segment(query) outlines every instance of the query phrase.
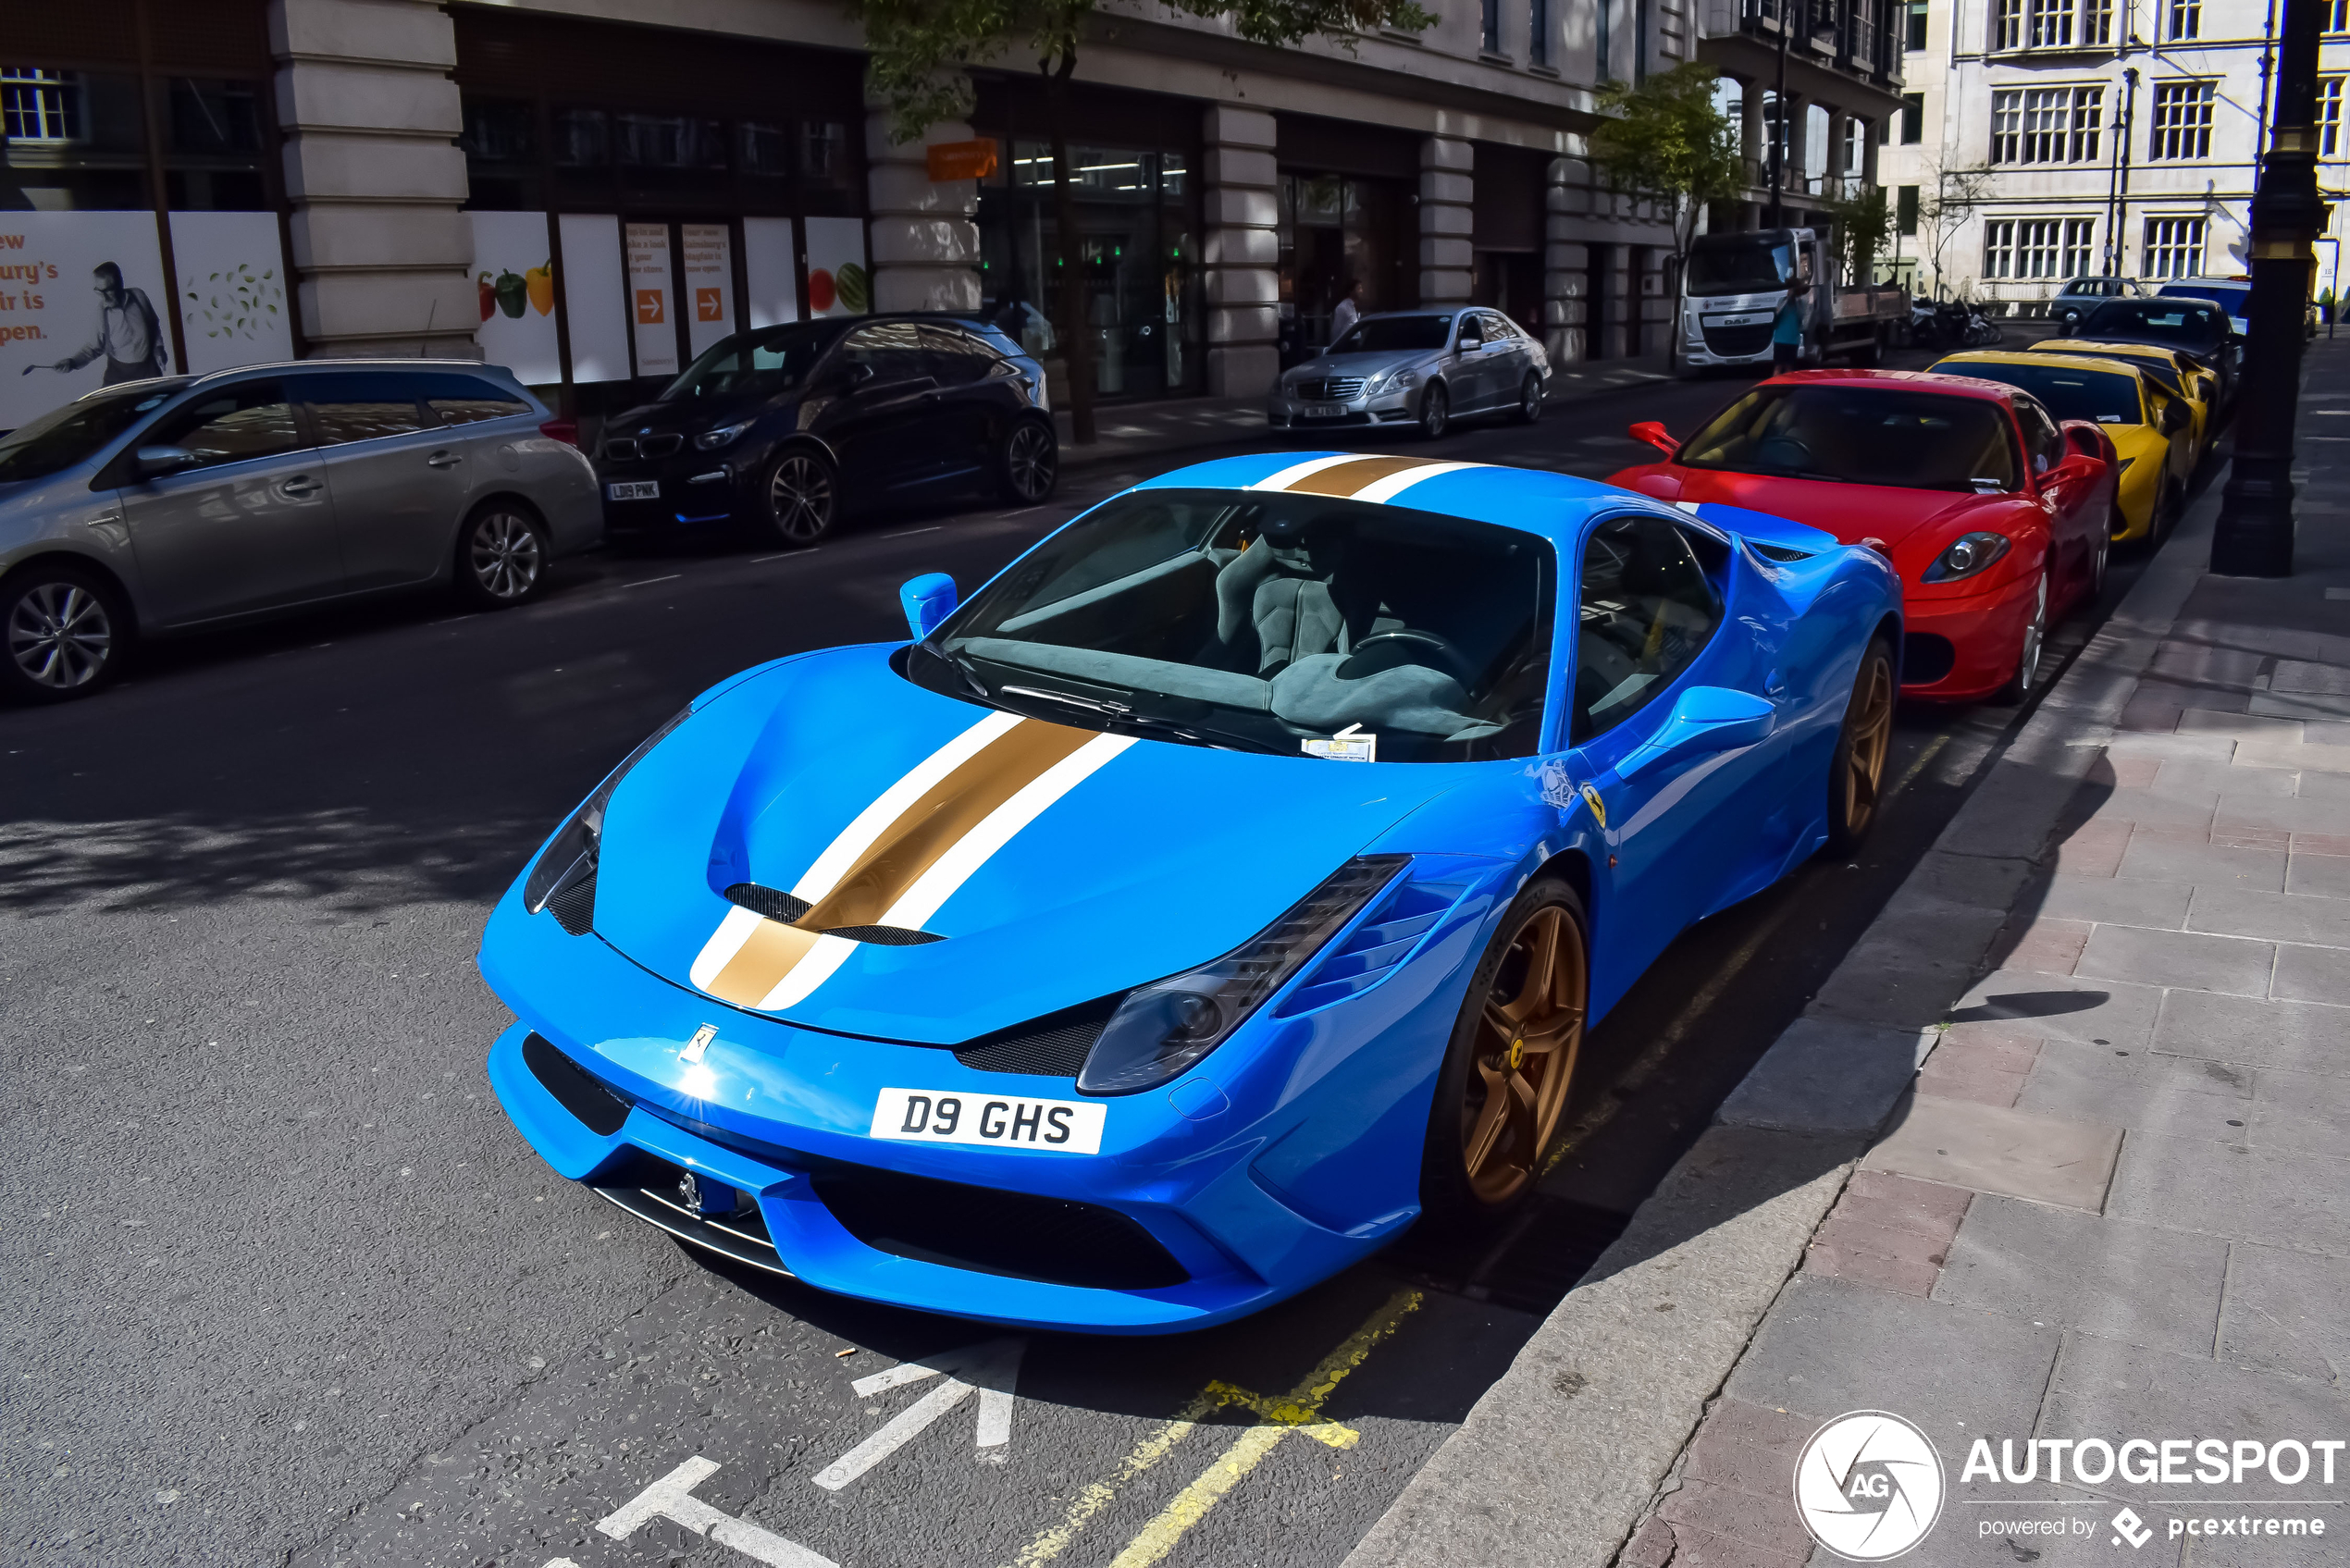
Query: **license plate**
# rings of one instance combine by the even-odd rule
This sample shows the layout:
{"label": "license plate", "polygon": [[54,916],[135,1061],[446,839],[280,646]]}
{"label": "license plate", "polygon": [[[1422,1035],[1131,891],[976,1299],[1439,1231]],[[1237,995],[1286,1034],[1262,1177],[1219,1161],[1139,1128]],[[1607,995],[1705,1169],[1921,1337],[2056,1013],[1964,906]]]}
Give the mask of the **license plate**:
{"label": "license plate", "polygon": [[652,481],[614,482],[608,485],[608,496],[612,500],[658,500],[660,493],[660,483]]}
{"label": "license plate", "polygon": [[880,1090],[869,1136],[893,1141],[1098,1154],[1107,1107],[1099,1102],[1076,1102],[888,1087]]}
{"label": "license plate", "polygon": [[1334,418],[1343,416],[1348,411],[1344,404],[1307,404],[1304,410],[1305,416],[1314,418]]}

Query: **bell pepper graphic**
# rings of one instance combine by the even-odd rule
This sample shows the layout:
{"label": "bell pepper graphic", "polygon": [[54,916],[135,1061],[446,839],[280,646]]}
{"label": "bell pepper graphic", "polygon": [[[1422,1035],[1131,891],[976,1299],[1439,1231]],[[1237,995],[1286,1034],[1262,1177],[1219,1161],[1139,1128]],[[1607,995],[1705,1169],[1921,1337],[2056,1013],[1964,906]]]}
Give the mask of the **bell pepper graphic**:
{"label": "bell pepper graphic", "polygon": [[833,307],[836,298],[835,279],[831,272],[822,267],[810,271],[809,280],[810,308],[814,313],[821,314],[827,312]]}
{"label": "bell pepper graphic", "polygon": [[499,307],[509,318],[521,318],[527,301],[528,284],[522,275],[508,270],[501,273],[496,280],[495,290]]}
{"label": "bell pepper graphic", "polygon": [[490,273],[485,269],[479,275],[477,282],[481,320],[487,322],[497,309],[497,290]]}
{"label": "bell pepper graphic", "polygon": [[538,315],[545,315],[552,311],[554,301],[554,281],[550,258],[538,267],[528,270],[526,274],[527,297],[532,307]]}

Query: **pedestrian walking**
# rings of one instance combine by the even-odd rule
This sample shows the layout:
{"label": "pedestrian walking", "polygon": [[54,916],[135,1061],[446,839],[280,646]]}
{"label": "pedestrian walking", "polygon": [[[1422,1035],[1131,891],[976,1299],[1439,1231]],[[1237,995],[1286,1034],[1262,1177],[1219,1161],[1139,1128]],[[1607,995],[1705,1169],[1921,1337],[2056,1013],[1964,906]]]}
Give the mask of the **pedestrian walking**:
{"label": "pedestrian walking", "polygon": [[1774,374],[1785,374],[1799,365],[1802,340],[1803,301],[1809,292],[1810,283],[1799,278],[1789,282],[1787,299],[1779,308],[1773,329]]}
{"label": "pedestrian walking", "polygon": [[1362,279],[1354,278],[1348,281],[1341,297],[1332,312],[1330,332],[1333,344],[1342,337],[1361,315],[1360,298],[1363,291]]}

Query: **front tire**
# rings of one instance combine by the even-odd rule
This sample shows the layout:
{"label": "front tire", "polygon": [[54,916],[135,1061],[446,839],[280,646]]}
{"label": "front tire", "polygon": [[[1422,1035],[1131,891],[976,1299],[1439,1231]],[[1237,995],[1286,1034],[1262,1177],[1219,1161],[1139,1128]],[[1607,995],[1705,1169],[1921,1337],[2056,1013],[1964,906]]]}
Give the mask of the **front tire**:
{"label": "front tire", "polygon": [[128,651],[131,619],[118,592],[96,574],[67,562],[41,562],[11,576],[0,589],[0,688],[20,702],[43,704],[70,700],[93,694],[116,677]]}
{"label": "front tire", "polygon": [[1016,422],[1007,433],[997,456],[997,487],[1004,500],[1016,505],[1035,505],[1051,497],[1058,481],[1057,433],[1042,419],[1028,418]]}
{"label": "front tire", "polygon": [[787,547],[803,548],[817,543],[830,533],[837,518],[839,488],[833,465],[818,452],[805,448],[787,448],[770,463],[762,487],[769,525],[778,541]]}
{"label": "front tire", "polygon": [[1570,1090],[1589,1003],[1589,928],[1581,899],[1570,883],[1557,876],[1537,876],[1515,897],[1472,977],[1440,1075],[1424,1148],[1421,1187],[1425,1210],[1438,1219],[1474,1220],[1502,1214],[1530,1193],[1540,1173],[1542,1154],[1560,1121]]}
{"label": "front tire", "polygon": [[1891,643],[1881,636],[1872,639],[1864,653],[1832,758],[1827,785],[1827,853],[1841,857],[1857,848],[1873,831],[1880,810],[1897,690]]}
{"label": "front tire", "polygon": [[479,610],[507,609],[526,602],[543,591],[550,552],[543,525],[515,502],[493,500],[477,508],[460,533],[454,581],[462,599]]}
{"label": "front tire", "polygon": [[2037,584],[2034,608],[2022,636],[2015,669],[2007,684],[1995,695],[1994,701],[2010,706],[2019,704],[2028,698],[2036,683],[2044,648],[2050,599],[2049,569],[2045,564]]}
{"label": "front tire", "polygon": [[1441,438],[1450,426],[1449,396],[1441,381],[1431,381],[1423,391],[1418,419],[1418,429],[1422,438],[1430,440]]}
{"label": "front tire", "polygon": [[1535,372],[1529,372],[1523,380],[1518,402],[1514,412],[1515,422],[1522,425],[1532,425],[1539,421],[1542,414],[1544,400],[1544,387],[1541,376]]}

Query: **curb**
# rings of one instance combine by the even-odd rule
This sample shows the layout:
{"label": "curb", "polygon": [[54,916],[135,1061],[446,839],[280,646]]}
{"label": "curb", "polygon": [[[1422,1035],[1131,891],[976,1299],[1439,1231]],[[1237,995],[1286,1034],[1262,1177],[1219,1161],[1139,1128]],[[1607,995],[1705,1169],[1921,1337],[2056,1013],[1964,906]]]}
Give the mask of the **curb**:
{"label": "curb", "polygon": [[1951,821],[1813,999],[1725,1100],[1714,1120],[1594,1265],[1344,1561],[1344,1568],[1424,1568],[1533,1559],[1563,1568],[1607,1568],[1641,1519],[1858,1164],[1931,1052],[1948,1010],[1981,973],[2080,786],[2089,779],[2161,640],[2204,572],[2220,488],[2214,484],[2019,731],[1998,752]]}

